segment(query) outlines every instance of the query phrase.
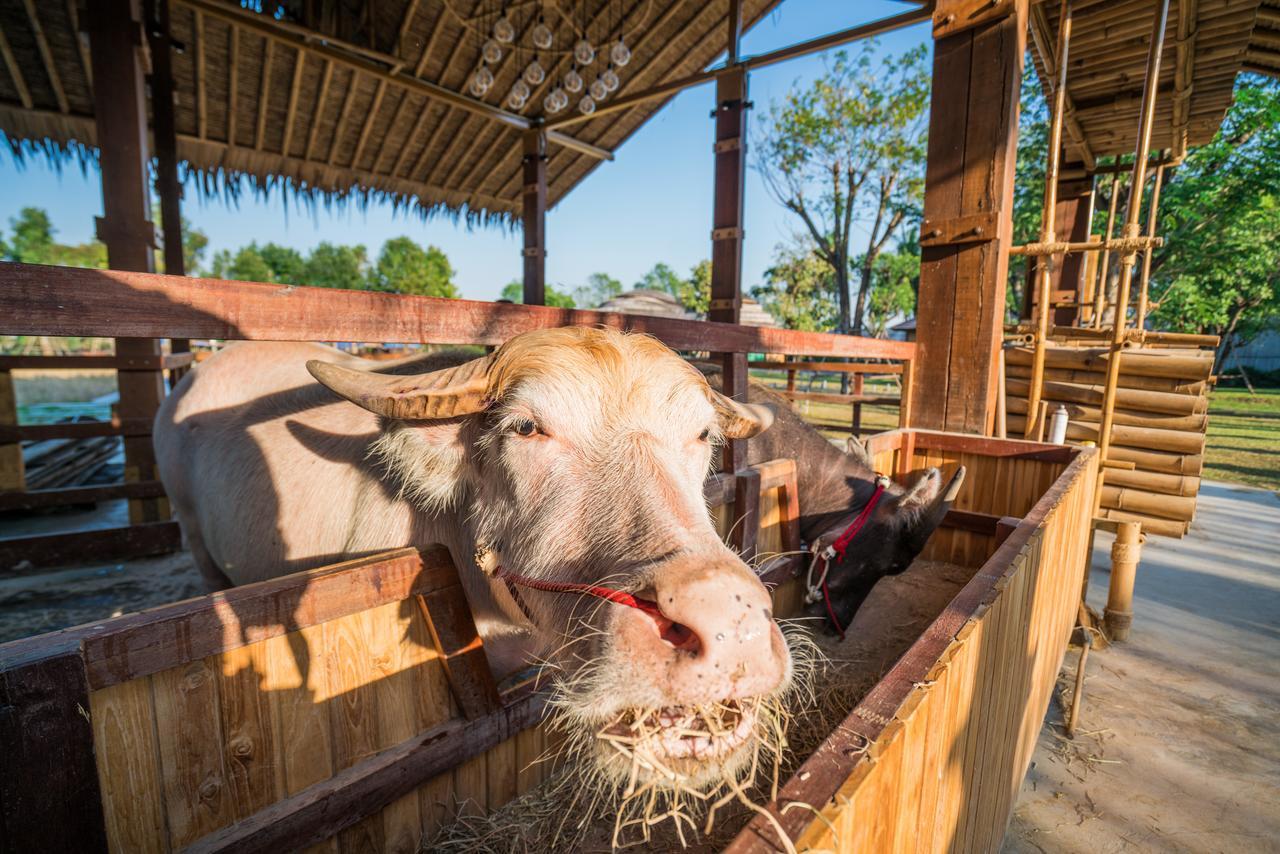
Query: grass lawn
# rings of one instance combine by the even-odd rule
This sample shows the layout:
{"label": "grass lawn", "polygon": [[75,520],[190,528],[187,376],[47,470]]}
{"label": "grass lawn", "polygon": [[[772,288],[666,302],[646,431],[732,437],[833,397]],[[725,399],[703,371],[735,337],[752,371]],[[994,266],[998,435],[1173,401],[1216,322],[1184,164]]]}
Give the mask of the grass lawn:
{"label": "grass lawn", "polygon": [[1210,398],[1210,417],[1203,477],[1280,490],[1280,389],[1260,389],[1253,396],[1245,389],[1214,389]]}

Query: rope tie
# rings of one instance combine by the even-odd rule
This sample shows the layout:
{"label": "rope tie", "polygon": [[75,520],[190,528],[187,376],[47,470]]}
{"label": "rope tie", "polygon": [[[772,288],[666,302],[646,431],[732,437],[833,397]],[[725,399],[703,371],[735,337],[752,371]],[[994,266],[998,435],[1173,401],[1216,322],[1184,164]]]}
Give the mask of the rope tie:
{"label": "rope tie", "polygon": [[[890,483],[890,479],[885,475],[877,474],[875,491],[865,506],[833,543],[823,548],[819,548],[820,542],[815,542],[812,547],[812,556],[807,573],[805,603],[810,604],[823,600],[828,616],[842,641],[845,637],[845,630],[836,616],[828,588],[827,580],[830,567],[835,559],[843,560],[850,544],[864,526]],[[820,562],[822,566],[816,582],[814,580],[814,571]]]}

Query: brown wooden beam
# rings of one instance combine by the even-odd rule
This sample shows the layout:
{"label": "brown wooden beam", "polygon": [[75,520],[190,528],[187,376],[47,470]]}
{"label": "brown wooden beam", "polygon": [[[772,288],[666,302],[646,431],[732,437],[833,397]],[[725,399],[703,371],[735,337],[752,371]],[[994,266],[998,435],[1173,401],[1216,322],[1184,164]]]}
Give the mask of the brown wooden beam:
{"label": "brown wooden beam", "polygon": [[[87,21],[94,72],[94,110],[105,215],[98,220],[98,237],[106,244],[109,266],[114,270],[148,273],[154,269],[154,232],[150,217],[148,128],[144,78],[142,18],[136,0],[100,0],[89,5]],[[164,395],[161,371],[128,371],[118,374],[119,402],[117,409],[120,419],[154,419]],[[126,481],[157,480],[154,450],[149,436],[124,438]],[[116,356],[132,358],[157,356],[160,352],[158,337],[116,337]],[[130,502],[130,521],[135,523],[156,522],[168,517],[167,503],[147,500]]]}
{"label": "brown wooden beam", "polygon": [[997,354],[1001,344],[1011,220],[1018,109],[1026,26],[1026,5],[1019,2],[1009,16],[938,40],[935,44],[924,212],[926,220],[939,221],[982,213],[994,213],[998,222],[995,239],[986,242],[923,247],[917,334],[918,359],[912,367],[910,412],[913,426],[988,434],[994,422],[997,379]]}
{"label": "brown wooden beam", "polygon": [[128,527],[68,532],[48,535],[0,539],[0,578],[29,574],[29,570],[16,568],[22,566],[42,568],[72,563],[83,563],[87,561],[108,562],[174,552],[181,550],[181,534],[177,522],[161,521],[133,525]]}
{"label": "brown wooden beam", "polygon": [[545,305],[546,255],[546,219],[547,197],[546,166],[547,159],[545,134],[540,130],[525,131],[523,139],[523,215],[522,219],[524,239],[523,254],[523,302],[527,305]]}
{"label": "brown wooden beam", "polygon": [[[1057,239],[1068,242],[1084,242],[1089,240],[1094,208],[1094,188],[1092,179],[1076,180],[1064,180],[1060,177],[1057,190],[1057,201],[1055,218]],[[1084,276],[1087,256],[1083,253],[1068,253],[1055,260],[1050,275],[1050,290],[1065,290],[1071,292],[1076,303],[1081,304],[1085,299],[1085,287]],[[1079,307],[1057,307],[1053,313],[1053,324],[1066,326],[1077,324],[1079,317]]]}
{"label": "brown wooden beam", "polygon": [[162,497],[166,494],[160,481],[139,481],[141,482],[109,484],[83,487],[66,487],[15,492],[0,492],[0,511],[27,511],[94,503],[113,500]]}
{"label": "brown wooden beam", "polygon": [[[742,301],[742,266],[746,148],[747,72],[739,65],[717,78],[716,91],[714,165],[714,198],[712,240],[712,278],[708,318],[713,321],[737,324],[740,320]],[[745,353],[729,351],[719,355],[723,370],[723,393],[740,401],[746,400],[749,377]],[[721,451],[721,467],[725,472],[738,472],[746,467],[747,440],[729,440]],[[731,4],[729,31],[729,54],[736,56],[740,29],[740,4],[735,0]]]}
{"label": "brown wooden beam", "polygon": [[101,270],[9,263],[0,265],[0,334],[91,336],[123,334],[145,337],[172,335],[194,338],[317,341],[377,340],[387,342],[498,344],[519,332],[570,325],[588,325],[647,332],[676,349],[724,352],[754,352],[865,359],[911,360],[917,352],[913,343],[802,331],[636,315],[306,287]]}
{"label": "brown wooden beam", "polygon": [[359,169],[359,161],[376,120],[379,111],[386,91],[386,81],[380,80],[377,85],[371,105],[362,124],[356,147],[349,165],[351,169],[355,170]]}
{"label": "brown wooden beam", "polygon": [[239,58],[239,29],[231,23],[228,34],[228,82],[227,145],[232,148],[236,147],[237,114]]}
{"label": "brown wooden beam", "polygon": [[310,124],[308,129],[306,142],[303,153],[303,160],[311,160],[312,152],[319,127],[326,104],[333,71],[333,64],[326,59],[324,63],[321,81],[315,103],[311,111]]}
{"label": "brown wooden beam", "polygon": [[[182,236],[180,202],[182,192],[177,173],[178,162],[172,57],[171,23],[168,0],[145,0],[144,9],[152,69],[150,79],[153,133],[156,149],[156,187],[159,198],[163,239],[165,272],[171,275],[185,275],[185,261]],[[184,340],[181,350],[188,348]]]}
{"label": "brown wooden beam", "polygon": [[28,19],[44,69],[48,77],[60,110],[64,114],[70,112],[68,101],[58,71],[42,26],[37,13],[37,8],[33,0],[23,0]]}
{"label": "brown wooden beam", "polygon": [[288,156],[292,138],[295,121],[295,113],[306,55],[298,50],[295,54],[295,60],[291,82],[290,91],[286,112],[286,117],[281,152],[284,156]]}
{"label": "brown wooden beam", "polygon": [[[67,17],[71,30],[75,35],[75,41],[81,64],[81,69],[90,88],[92,87],[92,64],[87,44],[81,36],[81,31],[79,20],[78,4],[77,0],[66,0]],[[0,34],[0,41],[4,40],[1,32]]]}
{"label": "brown wooden beam", "polygon": [[201,140],[206,139],[208,126],[207,117],[207,70],[203,13],[198,10],[194,10],[193,34],[195,42],[196,111],[197,124],[196,135]]}
{"label": "brown wooden beam", "polygon": [[116,417],[110,421],[72,422],[34,425],[0,426],[0,443],[8,443],[20,441],[46,441],[56,439],[75,439],[117,436],[150,436],[152,427],[152,419],[146,418],[123,419]]}
{"label": "brown wooden beam", "polygon": [[271,69],[275,46],[275,42],[269,38],[264,38],[264,54],[262,62],[259,94],[257,106],[257,120],[253,146],[256,151],[263,151],[263,139],[268,109],[268,99],[270,94],[271,74]]}
{"label": "brown wooden beam", "polygon": [[33,105],[32,99],[24,77],[8,42],[2,26],[0,26],[0,54],[3,58],[7,70],[19,95],[19,99],[24,109],[31,109]]}

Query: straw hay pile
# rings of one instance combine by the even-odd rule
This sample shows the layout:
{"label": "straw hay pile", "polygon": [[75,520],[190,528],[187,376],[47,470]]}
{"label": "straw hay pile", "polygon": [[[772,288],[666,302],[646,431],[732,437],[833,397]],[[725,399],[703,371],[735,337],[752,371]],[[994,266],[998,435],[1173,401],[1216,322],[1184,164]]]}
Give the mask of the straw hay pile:
{"label": "straw hay pile", "polygon": [[[973,570],[941,562],[917,560],[906,573],[880,581],[858,615],[843,642],[824,633],[795,643],[801,658],[813,647],[817,658],[810,688],[797,692],[779,718],[787,721],[785,744],[778,751],[765,742],[758,750],[758,766],[739,785],[727,784],[705,801],[686,795],[674,804],[622,798],[617,792],[602,796],[588,783],[589,773],[571,760],[546,783],[491,815],[462,817],[423,843],[422,851],[518,854],[553,851],[605,852],[636,845],[648,850],[716,851],[725,846],[755,813],[751,804],[766,804],[773,796],[773,790],[795,770],[887,671],[972,576]],[[808,636],[804,622],[796,619],[788,631]]]}

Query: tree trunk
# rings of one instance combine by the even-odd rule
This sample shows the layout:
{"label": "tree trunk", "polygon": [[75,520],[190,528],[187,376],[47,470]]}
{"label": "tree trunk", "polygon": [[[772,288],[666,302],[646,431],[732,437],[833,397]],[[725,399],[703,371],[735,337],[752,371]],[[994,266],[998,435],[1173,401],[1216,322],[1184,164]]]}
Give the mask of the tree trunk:
{"label": "tree trunk", "polygon": [[861,335],[862,333],[867,299],[871,287],[874,264],[877,254],[869,251],[861,268],[858,295],[852,328],[852,334]]}
{"label": "tree trunk", "polygon": [[851,320],[849,285],[847,263],[837,263],[833,269],[838,300],[839,315],[837,333],[842,334],[849,334],[851,329]]}

